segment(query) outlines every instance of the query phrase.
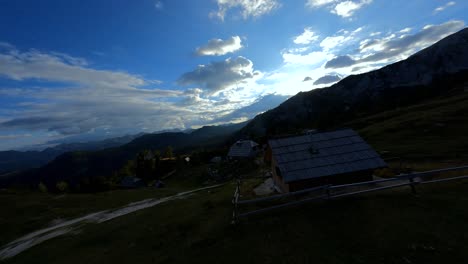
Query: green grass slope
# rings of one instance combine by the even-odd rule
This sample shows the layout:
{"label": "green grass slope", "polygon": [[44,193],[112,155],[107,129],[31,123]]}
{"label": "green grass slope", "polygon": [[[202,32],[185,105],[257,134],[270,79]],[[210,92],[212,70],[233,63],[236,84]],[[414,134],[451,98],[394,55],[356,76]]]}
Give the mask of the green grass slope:
{"label": "green grass slope", "polygon": [[380,151],[387,151],[392,156],[397,156],[407,159],[466,159],[468,156],[468,93],[464,92],[452,96],[439,98],[417,105],[386,112],[355,120],[344,125],[355,129],[374,147]]}

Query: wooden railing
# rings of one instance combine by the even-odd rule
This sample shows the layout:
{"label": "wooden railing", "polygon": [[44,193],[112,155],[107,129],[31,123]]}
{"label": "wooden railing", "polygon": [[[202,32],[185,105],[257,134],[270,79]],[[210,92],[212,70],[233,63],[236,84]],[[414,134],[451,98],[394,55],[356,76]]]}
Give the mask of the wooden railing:
{"label": "wooden railing", "polygon": [[[414,173],[402,174],[392,178],[363,182],[339,185],[327,185],[316,187],[294,192],[247,200],[241,200],[240,192],[241,180],[237,178],[237,183],[232,201],[234,207],[233,214],[233,223],[237,223],[240,218],[262,213],[281,208],[288,207],[319,200],[335,199],[350,196],[396,188],[406,186],[410,186],[413,194],[416,194],[416,186],[420,184],[426,184],[437,183],[456,180],[468,179],[468,175],[424,181],[423,178],[435,175],[442,173],[458,171],[468,170],[468,166],[460,166]],[[292,197],[298,198],[306,195],[310,196],[299,200],[291,201],[285,203],[272,205],[264,208],[246,212],[240,212],[240,206],[250,204],[262,203]],[[348,191],[346,189],[361,187],[360,190]],[[367,186],[374,187],[367,189],[361,188]],[[316,192],[316,195],[311,196],[309,195]],[[345,191],[338,194],[339,190]]]}

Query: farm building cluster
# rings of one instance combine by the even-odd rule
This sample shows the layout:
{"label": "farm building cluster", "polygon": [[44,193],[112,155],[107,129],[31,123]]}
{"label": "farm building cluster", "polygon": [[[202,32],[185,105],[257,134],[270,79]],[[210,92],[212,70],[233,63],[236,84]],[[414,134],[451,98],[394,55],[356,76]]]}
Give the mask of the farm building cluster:
{"label": "farm building cluster", "polygon": [[[368,144],[352,129],[342,129],[340,130],[321,132],[311,131],[298,135],[288,136],[271,139],[263,146],[251,140],[239,140],[230,147],[226,157],[228,161],[251,160],[259,161],[262,153],[267,164],[271,164],[270,171],[271,178],[269,182],[273,184],[271,189],[281,192],[293,192],[324,185],[335,185],[368,181],[373,180],[373,172],[377,169],[387,167],[387,165],[372,147]],[[218,171],[223,168],[222,164],[226,159],[221,156],[215,156],[209,160],[212,165],[208,170],[211,179],[220,180],[228,178]],[[121,184],[122,188],[137,188],[145,186],[142,180],[134,176],[123,178]],[[156,181],[155,186],[159,188],[163,186],[162,181]],[[153,158],[145,154],[142,159],[149,159]],[[185,161],[189,164],[190,158],[186,156]]]}

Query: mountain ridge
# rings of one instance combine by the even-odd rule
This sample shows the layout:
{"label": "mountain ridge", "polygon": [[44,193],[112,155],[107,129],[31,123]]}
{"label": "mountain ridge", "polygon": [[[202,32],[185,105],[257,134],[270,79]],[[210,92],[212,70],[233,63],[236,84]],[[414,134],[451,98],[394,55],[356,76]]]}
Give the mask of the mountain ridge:
{"label": "mountain ridge", "polygon": [[36,150],[21,151],[13,150],[0,151],[0,175],[9,172],[17,170],[39,167],[54,159],[56,157],[64,153],[72,151],[92,151],[119,146],[125,144],[142,135],[142,133],[133,135],[129,135],[101,140],[84,142],[58,144],[52,147],[48,147],[40,151]]}
{"label": "mountain ridge", "polygon": [[444,87],[455,87],[462,86],[468,82],[468,28],[465,28],[412,55],[406,59],[369,72],[357,75],[350,75],[332,86],[299,93],[285,101],[278,107],[257,116],[242,129],[239,136],[246,135],[255,137],[294,131],[301,128],[331,128],[339,126],[347,119],[354,118],[359,115],[375,113],[381,111],[393,109],[406,105],[417,103],[425,99],[434,97],[448,92]]}

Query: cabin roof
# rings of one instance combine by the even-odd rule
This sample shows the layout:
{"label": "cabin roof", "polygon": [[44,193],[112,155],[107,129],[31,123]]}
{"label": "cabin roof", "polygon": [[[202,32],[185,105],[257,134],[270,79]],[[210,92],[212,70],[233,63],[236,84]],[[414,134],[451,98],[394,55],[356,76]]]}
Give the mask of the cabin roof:
{"label": "cabin roof", "polygon": [[272,150],[272,153],[285,183],[290,182],[326,176],[336,175],[385,167],[387,166],[385,163],[371,146],[364,141],[356,132],[351,129],[344,129],[334,131],[308,134],[284,138],[270,140],[269,144]]}
{"label": "cabin roof", "polygon": [[253,151],[255,147],[259,145],[255,142],[251,140],[240,140],[238,141],[232,145],[229,151],[228,156],[233,157],[248,157],[252,156]]}

